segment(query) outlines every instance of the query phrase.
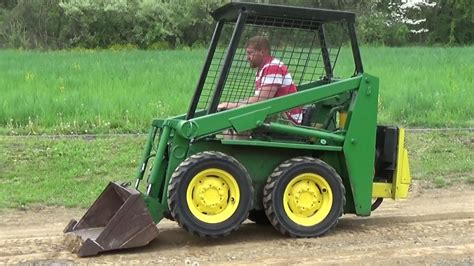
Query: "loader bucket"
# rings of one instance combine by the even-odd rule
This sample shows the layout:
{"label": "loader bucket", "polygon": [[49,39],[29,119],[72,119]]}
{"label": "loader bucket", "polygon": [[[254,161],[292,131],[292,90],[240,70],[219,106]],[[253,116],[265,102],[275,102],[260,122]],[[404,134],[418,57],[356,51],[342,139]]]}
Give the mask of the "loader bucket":
{"label": "loader bucket", "polygon": [[79,221],[71,220],[64,230],[66,240],[68,245],[72,252],[77,253],[79,257],[92,256],[104,251],[137,247],[146,245],[158,235],[158,230],[151,217],[141,193],[135,189],[130,187],[125,187],[115,182],[111,182]]}

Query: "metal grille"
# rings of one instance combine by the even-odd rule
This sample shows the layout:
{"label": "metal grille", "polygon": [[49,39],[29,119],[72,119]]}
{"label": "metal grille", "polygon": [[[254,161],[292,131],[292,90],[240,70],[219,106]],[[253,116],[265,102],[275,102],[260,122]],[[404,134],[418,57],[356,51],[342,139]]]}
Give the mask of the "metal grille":
{"label": "metal grille", "polygon": [[[341,24],[323,24],[314,20],[291,19],[260,16],[249,16],[247,20],[230,68],[224,87],[220,102],[237,102],[255,95],[255,83],[257,69],[251,69],[246,54],[245,45],[248,39],[254,36],[264,36],[269,40],[271,48],[271,55],[286,65],[294,83],[297,87],[302,84],[324,78],[329,66],[333,71],[344,39],[340,36],[348,36]],[[198,109],[208,109],[221,69],[234,25],[234,23],[225,23],[224,27],[209,70],[198,105]],[[331,33],[324,41],[320,39],[320,31],[324,28]],[[323,51],[327,51],[329,58],[328,62],[324,62]]]}

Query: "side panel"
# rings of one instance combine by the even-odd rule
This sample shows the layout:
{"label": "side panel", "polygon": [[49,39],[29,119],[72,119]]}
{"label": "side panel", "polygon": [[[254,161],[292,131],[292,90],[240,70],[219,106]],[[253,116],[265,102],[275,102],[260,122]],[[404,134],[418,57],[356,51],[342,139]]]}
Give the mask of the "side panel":
{"label": "side panel", "polygon": [[372,187],[374,172],[375,149],[376,143],[376,129],[378,94],[378,78],[364,74],[357,95],[355,95],[348,112],[348,120],[346,124],[347,133],[343,149],[347,166],[347,170],[354,199],[356,215],[366,216],[370,215],[371,209]]}

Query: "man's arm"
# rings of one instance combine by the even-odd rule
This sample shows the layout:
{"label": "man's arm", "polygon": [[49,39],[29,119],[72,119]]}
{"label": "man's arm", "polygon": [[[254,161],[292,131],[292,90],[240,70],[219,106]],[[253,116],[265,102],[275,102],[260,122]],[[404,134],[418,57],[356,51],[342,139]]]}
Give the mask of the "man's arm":
{"label": "man's arm", "polygon": [[219,104],[218,107],[220,109],[230,109],[242,106],[249,104],[258,102],[273,98],[277,92],[281,85],[277,84],[269,84],[271,85],[266,85],[261,87],[261,89],[257,91],[259,93],[258,96],[252,96],[245,99],[241,100],[238,102],[224,102]]}

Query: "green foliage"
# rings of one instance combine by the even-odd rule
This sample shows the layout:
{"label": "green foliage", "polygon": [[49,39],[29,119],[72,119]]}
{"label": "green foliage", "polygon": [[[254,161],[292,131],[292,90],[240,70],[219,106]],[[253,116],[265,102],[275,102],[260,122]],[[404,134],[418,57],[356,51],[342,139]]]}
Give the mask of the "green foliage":
{"label": "green foliage", "polygon": [[441,0],[437,2],[437,6],[431,11],[433,12],[427,14],[427,20],[430,31],[429,37],[431,42],[436,43],[443,43],[452,45],[457,44],[472,44],[474,39],[474,9],[472,1],[466,0],[461,0],[457,1],[451,0]]}
{"label": "green foliage", "polygon": [[[113,45],[124,45],[131,44],[144,49],[159,46],[166,48],[201,46],[206,45],[212,33],[214,22],[208,13],[229,0],[159,1],[147,0],[4,0],[0,2],[0,47],[49,49],[82,47],[87,48],[106,48]],[[453,45],[460,44],[472,44],[474,39],[474,9],[471,0],[426,0],[427,3],[435,3],[435,6],[419,4],[416,8],[401,10],[400,6],[406,1],[378,0],[365,0],[361,1],[349,0],[319,0],[315,1],[305,0],[260,0],[255,2],[347,10],[355,12],[357,16],[359,38],[364,43],[398,46],[413,43],[431,44],[436,43]],[[403,20],[400,16],[412,19],[427,19],[420,24],[412,25]],[[419,31],[420,27],[428,31]]]}
{"label": "green foliage", "polygon": [[188,46],[201,45],[209,40],[213,32],[214,21],[208,14],[221,5],[223,1],[196,0],[184,5],[177,1],[172,8],[174,12],[173,16],[177,25],[179,25],[177,33],[180,42]]}
{"label": "green foliage", "polygon": [[369,16],[361,16],[357,18],[359,38],[362,43],[366,43],[383,45],[392,46],[400,46],[406,44],[409,33],[409,29],[405,24],[398,22],[392,22],[388,23],[389,19],[388,15],[378,10],[374,9]]}
{"label": "green foliage", "polygon": [[[125,44],[126,40],[122,40],[121,36],[128,36],[132,33],[133,25],[133,16],[131,16],[128,1],[110,1],[72,0],[65,0],[59,3],[67,18],[66,25],[63,30],[62,38],[69,41],[66,46],[76,46],[89,48],[104,47],[104,48],[114,44]],[[134,2],[130,1],[130,5],[133,6]]]}
{"label": "green foliage", "polygon": [[168,47],[175,47],[184,44],[191,47],[196,42],[200,43],[207,42],[213,29],[214,21],[209,17],[209,12],[222,4],[219,0],[208,1],[202,0],[183,3],[179,1],[129,0],[119,0],[113,1],[101,0],[19,0],[15,3],[11,3],[0,9],[0,21],[1,33],[0,44],[7,47],[20,48],[70,48],[74,47],[93,48],[106,48],[110,46],[132,44],[144,49],[166,41]]}
{"label": "green foliage", "polygon": [[43,0],[39,1],[31,0],[18,0],[14,8],[7,12],[6,18],[1,25],[1,36],[7,46],[19,48],[57,48],[60,46],[59,41],[60,28],[63,15],[62,11],[59,5],[60,0]]}

